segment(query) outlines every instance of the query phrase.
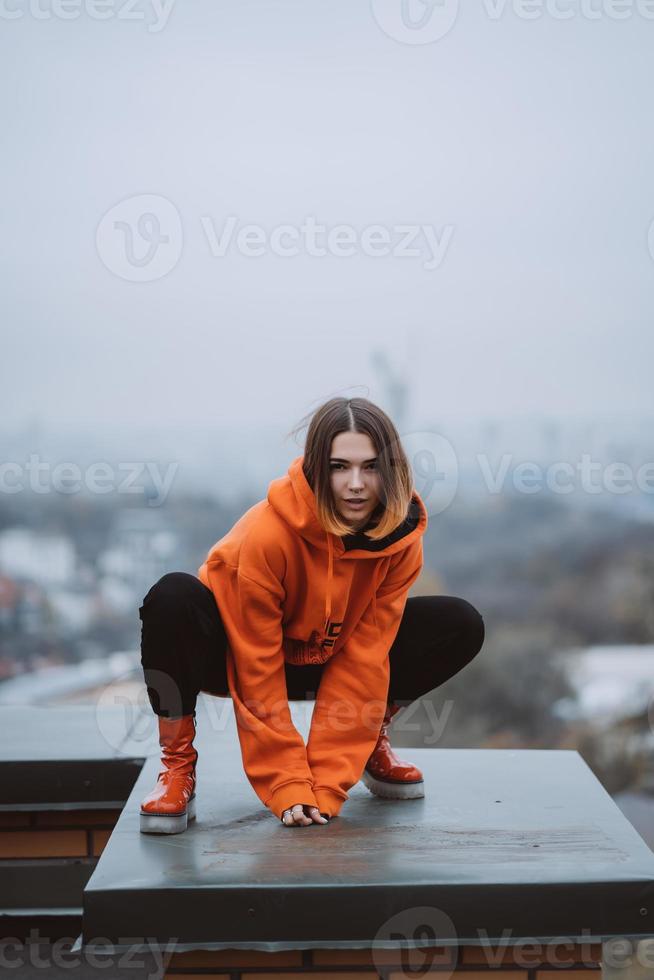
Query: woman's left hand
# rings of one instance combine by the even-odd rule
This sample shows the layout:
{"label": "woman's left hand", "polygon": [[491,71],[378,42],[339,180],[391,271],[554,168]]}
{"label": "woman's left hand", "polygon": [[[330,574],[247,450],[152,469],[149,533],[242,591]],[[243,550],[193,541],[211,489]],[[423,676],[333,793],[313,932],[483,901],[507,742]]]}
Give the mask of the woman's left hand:
{"label": "woman's left hand", "polygon": [[282,814],[282,822],[288,826],[307,826],[314,822],[321,824],[325,824],[329,822],[320,812],[318,808],[309,805],[297,804],[290,808],[286,809]]}

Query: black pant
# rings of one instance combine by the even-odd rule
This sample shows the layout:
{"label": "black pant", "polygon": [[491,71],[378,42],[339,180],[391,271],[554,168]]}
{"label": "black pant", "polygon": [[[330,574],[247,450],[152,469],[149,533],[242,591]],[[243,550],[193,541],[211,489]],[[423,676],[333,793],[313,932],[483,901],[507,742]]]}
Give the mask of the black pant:
{"label": "black pant", "polygon": [[[194,712],[198,692],[203,691],[229,698],[225,658],[226,634],[213,593],[194,575],[183,572],[170,572],[161,577],[148,591],[138,612],[142,622],[141,659],[149,699],[155,713],[167,718]],[[396,638],[390,649],[389,699],[407,705],[442,684],[463,668],[482,648],[485,632],[483,618],[473,605],[463,598],[437,595],[408,598]],[[324,665],[295,665],[285,662],[288,701],[315,699]]]}

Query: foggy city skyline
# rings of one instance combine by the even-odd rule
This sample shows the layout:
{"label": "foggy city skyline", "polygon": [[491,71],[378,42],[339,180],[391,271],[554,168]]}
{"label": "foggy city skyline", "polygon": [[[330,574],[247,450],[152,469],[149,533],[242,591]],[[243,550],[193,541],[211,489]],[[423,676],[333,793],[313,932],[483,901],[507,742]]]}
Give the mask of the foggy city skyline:
{"label": "foggy city skyline", "polygon": [[[382,30],[369,5],[268,6],[245,2],[236,6],[174,5],[158,33],[139,21],[24,16],[4,22],[0,46],[8,84],[2,90],[6,205],[2,430],[42,417],[53,430],[175,427],[227,419],[248,427],[270,422],[284,432],[321,397],[368,386],[372,400],[385,395],[370,360],[370,349],[382,348],[408,382],[411,419],[615,415],[627,417],[651,413],[653,263],[647,233],[654,214],[654,142],[646,93],[652,70],[646,20],[635,11],[629,19],[522,19],[512,7],[493,17],[483,5],[462,7],[449,34],[429,44],[402,44]],[[108,245],[96,240],[105,215],[144,194],[161,198],[180,215],[179,252],[175,266],[155,281],[131,282],[112,271]],[[212,254],[210,230],[219,239],[232,217],[238,229],[254,224],[268,237],[281,225],[299,229],[311,217],[329,229],[345,224],[358,239],[354,254],[311,255],[301,239],[297,255],[276,254],[269,242],[258,256],[232,244],[223,255]],[[439,266],[429,270],[426,238],[417,256],[365,255],[359,240],[364,230],[380,226],[395,241],[406,224],[430,228],[444,249]],[[134,234],[132,248],[141,256],[148,245]]]}

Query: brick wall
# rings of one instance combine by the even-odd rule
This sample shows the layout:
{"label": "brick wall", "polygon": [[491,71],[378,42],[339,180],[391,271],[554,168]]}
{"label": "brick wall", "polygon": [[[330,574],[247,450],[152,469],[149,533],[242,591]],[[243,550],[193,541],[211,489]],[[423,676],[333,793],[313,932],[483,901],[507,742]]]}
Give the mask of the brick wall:
{"label": "brick wall", "polygon": [[422,977],[426,971],[444,971],[443,976],[454,976],[466,980],[479,980],[492,976],[494,980],[590,980],[601,976],[601,943],[589,946],[549,945],[544,949],[530,944],[521,949],[468,947],[415,950],[315,950],[269,953],[253,951],[188,952],[174,953],[168,962],[165,978],[184,977],[188,980],[222,976],[229,980],[287,980],[310,977],[314,980],[364,980],[382,975],[385,980],[404,980]]}
{"label": "brick wall", "polygon": [[7,913],[0,918],[0,943],[9,938],[25,941],[28,936],[38,936],[40,942],[57,942],[63,937],[76,937],[81,933],[83,890],[94,869],[120,815],[120,809],[72,809],[74,810],[0,811],[0,907]]}
{"label": "brick wall", "polygon": [[10,812],[0,812],[0,860],[4,862],[19,859],[39,860],[49,858],[72,859],[80,857],[97,858],[102,852],[120,815],[120,810],[85,810]]}

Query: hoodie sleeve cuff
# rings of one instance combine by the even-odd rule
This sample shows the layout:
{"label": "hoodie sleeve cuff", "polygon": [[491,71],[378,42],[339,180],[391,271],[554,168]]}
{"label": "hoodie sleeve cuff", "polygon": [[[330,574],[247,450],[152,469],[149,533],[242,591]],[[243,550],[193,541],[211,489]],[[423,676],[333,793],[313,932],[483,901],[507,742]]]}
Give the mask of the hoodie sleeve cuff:
{"label": "hoodie sleeve cuff", "polygon": [[281,822],[283,811],[299,803],[314,807],[318,805],[310,781],[297,780],[284,784],[275,791],[267,802],[268,807]]}
{"label": "hoodie sleeve cuff", "polygon": [[315,795],[318,807],[321,813],[327,814],[330,818],[338,815],[343,804],[347,798],[344,798],[333,791],[329,787],[319,786],[315,788]]}

